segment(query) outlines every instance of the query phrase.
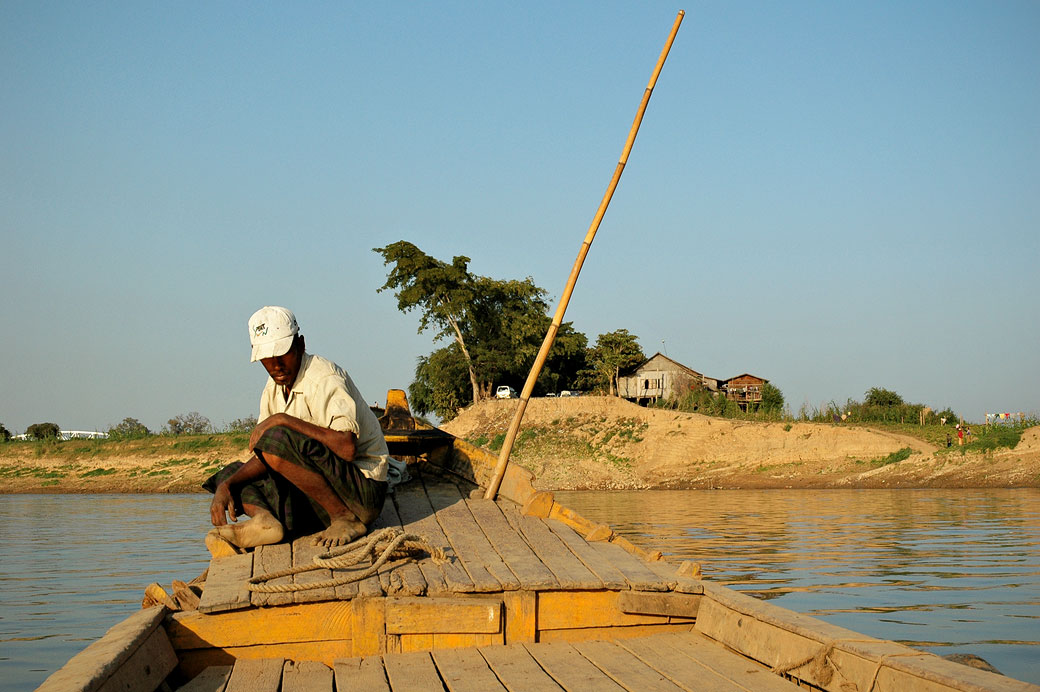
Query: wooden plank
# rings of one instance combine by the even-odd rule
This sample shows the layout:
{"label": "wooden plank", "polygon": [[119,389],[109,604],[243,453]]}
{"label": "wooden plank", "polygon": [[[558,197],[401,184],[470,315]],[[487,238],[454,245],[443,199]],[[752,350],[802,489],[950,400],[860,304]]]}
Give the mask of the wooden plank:
{"label": "wooden plank", "polygon": [[184,685],[178,688],[176,692],[224,692],[229,678],[232,671],[232,666],[228,665],[224,666],[214,666],[208,667]]}
{"label": "wooden plank", "polygon": [[[619,640],[618,645],[627,650],[676,684],[688,690],[709,690],[717,692],[744,692],[761,689],[765,692],[772,692],[775,688],[770,685],[770,680],[751,678],[757,682],[761,682],[765,687],[747,687],[702,665],[698,662],[676,651],[668,642],[677,635],[671,634],[662,634],[653,636]],[[764,671],[773,681],[786,682],[773,674]],[[721,653],[737,656],[720,648]],[[757,667],[753,663],[745,662],[748,667]]]}
{"label": "wooden plank", "polygon": [[472,648],[464,649],[449,649],[433,651],[433,658],[444,684],[450,692],[507,692],[505,688],[477,650]]}
{"label": "wooden plank", "polygon": [[209,613],[220,612],[250,607],[250,593],[246,587],[252,575],[253,553],[245,553],[219,558],[215,558],[211,561],[205,587],[199,605],[199,611]]}
{"label": "wooden plank", "polygon": [[537,601],[537,623],[540,632],[556,629],[568,629],[588,627],[616,627],[645,624],[661,624],[669,622],[667,616],[623,613],[618,605],[618,592],[610,591],[559,591],[539,593]]}
{"label": "wooden plank", "polygon": [[242,647],[229,647],[225,649],[209,649],[181,652],[178,673],[186,680],[198,674],[207,667],[215,665],[231,665],[240,660],[274,658],[299,661],[304,660],[318,661],[330,666],[338,659],[352,656],[353,641],[349,640],[327,640],[323,641]]}
{"label": "wooden plank", "polygon": [[334,667],[335,681],[337,692],[391,692],[386,676],[381,657],[377,656],[364,658],[357,657],[337,660]]}
{"label": "wooden plank", "polygon": [[453,549],[473,582],[475,592],[497,592],[505,589],[512,590],[519,588],[519,582],[495,551],[474,519],[457,487],[445,483],[426,486],[427,495],[436,512],[436,518]]}
{"label": "wooden plank", "polygon": [[[279,572],[289,569],[292,565],[291,559],[292,549],[290,543],[279,543],[274,545],[260,546],[253,552],[254,576]],[[251,600],[253,605],[259,606],[278,605],[293,603],[293,596],[291,592],[277,593],[252,592]],[[292,583],[292,574],[282,577],[262,582],[269,585],[287,585]]]}
{"label": "wooden plank", "polygon": [[443,686],[438,684],[439,678],[435,665],[428,652],[411,652],[407,653],[388,654],[383,656],[383,662],[391,688],[395,692],[430,692],[434,690],[444,690]]}
{"label": "wooden plank", "polygon": [[588,589],[603,588],[603,582],[585,566],[549,528],[541,519],[522,515],[512,503],[498,502],[499,507],[507,521],[519,532],[528,545],[546,567],[554,574],[561,589]]}
{"label": "wooden plank", "polygon": [[645,562],[646,566],[657,574],[670,590],[682,593],[699,594],[703,593],[702,581],[698,578],[692,578],[680,572],[678,567],[673,563],[661,560]]}
{"label": "wooden plank", "polygon": [[568,525],[553,519],[540,519],[568,548],[584,565],[598,577],[606,588],[617,589],[629,589],[629,583],[625,576],[605,555],[594,549]]}
{"label": "wooden plank", "polygon": [[352,601],[354,614],[352,626],[353,635],[353,656],[359,656],[374,655],[382,652],[386,641],[384,599],[380,598],[359,598]]}
{"label": "wooden plank", "polygon": [[[164,606],[155,606],[140,610],[110,628],[102,638],[90,644],[83,650],[74,656],[61,668],[48,677],[37,689],[46,692],[64,692],[71,689],[88,689],[99,685],[127,662],[136,651],[157,631],[167,611]],[[171,672],[167,669],[162,677]]]}
{"label": "wooden plank", "polygon": [[701,595],[685,594],[670,592],[647,592],[625,591],[618,594],[618,607],[622,612],[637,614],[652,614],[694,619],[697,615],[701,599]]}
{"label": "wooden plank", "polygon": [[465,570],[450,544],[435,516],[435,511],[421,483],[417,481],[397,487],[395,491],[395,501],[403,527],[409,532],[424,536],[431,544],[440,546],[447,551],[450,563],[436,566],[429,558],[420,561],[419,566],[427,582],[427,593],[434,594],[449,592],[461,593],[474,591],[473,581]]}
{"label": "wooden plank", "polygon": [[316,661],[303,661],[297,662],[285,661],[283,669],[281,692],[333,692],[333,670],[324,664]]}
{"label": "wooden plank", "polygon": [[225,692],[279,692],[284,661],[280,658],[262,658],[260,659],[239,659],[235,664]]}
{"label": "wooden plank", "polygon": [[385,602],[386,633],[391,634],[434,633],[496,633],[502,630],[502,602],[496,599],[480,598],[387,598]]}
{"label": "wooden plank", "polygon": [[692,625],[688,623],[661,623],[640,625],[546,630],[539,632],[539,642],[577,642],[597,639],[618,640],[641,637],[646,637],[661,634],[672,634],[683,633],[691,630]]}
{"label": "wooden plank", "polygon": [[[312,536],[304,536],[292,541],[292,567],[309,566],[314,564],[314,557],[325,553],[325,547],[314,545]],[[293,592],[293,603],[301,603],[335,600],[336,596],[333,586]],[[332,570],[322,568],[306,571],[293,575],[294,584],[299,585],[312,584],[332,580]]]}
{"label": "wooden plank", "polygon": [[478,650],[497,677],[510,692],[561,692],[562,689],[531,656],[527,649],[517,643],[513,645],[482,647]]}
{"label": "wooden plank", "polygon": [[164,679],[177,666],[177,657],[164,630],[157,627],[117,670],[98,688],[96,692],[120,692],[140,686],[146,688],[159,685]]}
{"label": "wooden plank", "polygon": [[681,688],[656,669],[651,667],[615,642],[599,640],[573,643],[574,648],[613,680],[628,690],[637,690],[641,692],[682,692]]}
{"label": "wooden plank", "polygon": [[285,643],[345,639],[352,638],[352,603],[347,600],[320,604],[303,604],[230,612],[217,615],[205,615],[194,612],[177,613],[167,622],[167,632],[175,649],[179,651],[215,647],[221,648],[234,646],[273,645]]}
{"label": "wooden plank", "polygon": [[623,574],[631,589],[642,591],[665,591],[669,590],[668,582],[660,577],[653,571],[647,567],[646,563],[614,543],[598,542],[588,544],[592,549],[600,553]]}
{"label": "wooden plank", "polygon": [[537,641],[537,593],[520,589],[519,591],[503,593],[503,604],[505,609],[504,638],[504,643],[529,642]]}
{"label": "wooden plank", "polygon": [[537,590],[550,588],[559,589],[559,582],[508,522],[495,502],[483,499],[475,500],[466,500],[467,506],[495,550],[518,580],[524,589]]}
{"label": "wooden plank", "polygon": [[544,670],[551,676],[568,692],[620,692],[624,689],[565,642],[550,642],[523,645]]}
{"label": "wooden plank", "polygon": [[703,667],[723,677],[734,681],[749,689],[760,690],[764,692],[781,692],[796,689],[796,685],[773,673],[768,669],[745,658],[708,639],[699,633],[691,632],[686,634],[669,635],[661,637],[671,653],[673,660],[684,656],[694,661]]}

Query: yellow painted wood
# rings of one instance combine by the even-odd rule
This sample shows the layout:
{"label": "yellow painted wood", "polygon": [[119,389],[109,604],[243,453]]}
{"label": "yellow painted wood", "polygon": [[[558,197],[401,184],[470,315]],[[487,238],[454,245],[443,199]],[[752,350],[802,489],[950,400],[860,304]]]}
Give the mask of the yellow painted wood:
{"label": "yellow painted wood", "polygon": [[598,627],[618,627],[631,625],[668,623],[667,617],[659,615],[645,615],[624,613],[618,606],[618,593],[613,591],[603,591],[589,592],[577,591],[573,592],[543,592],[538,594],[537,603],[537,624],[540,634],[548,630]]}
{"label": "yellow painted wood", "polygon": [[456,634],[450,633],[433,635],[434,639],[434,643],[433,650],[442,649],[485,646],[490,645],[499,645],[503,643],[503,636],[501,632],[482,634],[478,633],[468,634]]}
{"label": "yellow painted wood", "polygon": [[554,501],[547,518],[555,519],[569,526],[580,535],[584,537],[599,527],[600,525],[592,522],[569,508]]}
{"label": "yellow painted wood", "polygon": [[[388,635],[388,637],[396,638],[398,643],[396,649],[392,650],[399,652],[428,651],[434,648],[434,635],[431,633],[423,633],[421,634],[410,634]],[[392,648],[388,646],[388,651]]]}
{"label": "yellow painted wood", "polygon": [[178,613],[168,620],[167,631],[174,647],[177,651],[201,648],[244,646],[290,642],[320,641],[328,639],[351,639],[353,635],[352,623],[354,604],[361,601],[335,601],[325,603],[301,604],[207,615],[196,612]]}
{"label": "yellow painted wood", "polygon": [[542,517],[547,517],[551,511],[554,501],[554,496],[551,492],[541,491],[535,491],[522,506],[522,514],[527,516]]}
{"label": "yellow painted wood", "polygon": [[189,679],[210,666],[235,664],[239,661],[261,659],[282,659],[298,661],[318,661],[331,667],[337,659],[350,657],[353,645],[351,640],[327,640],[319,642],[306,642],[244,647],[228,647],[220,649],[203,649],[181,652],[177,671],[180,676]]}
{"label": "yellow painted wood", "polygon": [[365,656],[381,653],[384,649],[386,638],[386,633],[384,607],[384,598],[358,598],[353,601],[353,622],[352,631],[354,631],[352,656]]}
{"label": "yellow painted wood", "polygon": [[632,638],[643,637],[659,634],[669,634],[682,633],[692,630],[693,624],[650,624],[619,627],[596,627],[569,629],[545,630],[539,632],[539,642],[578,642],[599,639],[619,640]]}
{"label": "yellow painted wood", "polygon": [[499,599],[477,598],[386,598],[385,603],[385,614],[386,630],[388,634],[423,633],[492,633],[500,631],[502,623],[501,617],[502,603]]}
{"label": "yellow painted wood", "polygon": [[604,524],[599,524],[584,536],[585,540],[590,542],[601,541],[608,541],[613,537],[614,533],[610,528],[610,527]]}
{"label": "yellow painted wood", "polygon": [[180,608],[170,595],[166,591],[162,586],[157,583],[151,583],[145,589],[145,599],[150,599],[152,603],[164,606],[172,611],[180,610]]}
{"label": "yellow painted wood", "polygon": [[672,616],[692,619],[696,618],[701,599],[700,595],[666,592],[662,593],[626,591],[619,593],[617,602],[620,610],[626,613],[637,614],[648,614]]}
{"label": "yellow painted wood", "polygon": [[504,637],[506,644],[521,642],[534,642],[537,638],[537,592],[523,590],[514,592],[505,592],[502,597],[505,610]]}

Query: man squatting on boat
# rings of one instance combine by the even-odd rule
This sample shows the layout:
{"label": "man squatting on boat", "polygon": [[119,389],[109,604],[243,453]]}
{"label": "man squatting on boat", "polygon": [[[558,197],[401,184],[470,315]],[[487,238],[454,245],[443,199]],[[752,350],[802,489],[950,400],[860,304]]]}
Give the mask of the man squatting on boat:
{"label": "man squatting on boat", "polygon": [[[214,494],[210,510],[214,534],[236,546],[247,549],[315,533],[314,544],[332,547],[346,544],[366,534],[369,526],[379,515],[389,487],[405,478],[405,464],[390,457],[378,420],[348,374],[335,363],[307,352],[294,314],[286,308],[267,306],[254,313],[248,323],[252,351],[251,362],[260,361],[270,376],[261,395],[258,422],[248,442],[252,455],[247,462],[233,462],[206,480],[202,486]],[[241,514],[251,518],[238,523]]]}

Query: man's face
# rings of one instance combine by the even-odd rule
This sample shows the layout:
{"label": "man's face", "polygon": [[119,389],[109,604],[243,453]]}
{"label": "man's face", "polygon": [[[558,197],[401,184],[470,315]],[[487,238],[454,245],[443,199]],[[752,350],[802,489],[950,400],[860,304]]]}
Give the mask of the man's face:
{"label": "man's face", "polygon": [[264,358],[260,361],[270,376],[277,385],[287,388],[292,386],[300,370],[304,351],[302,337],[297,337],[289,351],[283,355],[268,358]]}

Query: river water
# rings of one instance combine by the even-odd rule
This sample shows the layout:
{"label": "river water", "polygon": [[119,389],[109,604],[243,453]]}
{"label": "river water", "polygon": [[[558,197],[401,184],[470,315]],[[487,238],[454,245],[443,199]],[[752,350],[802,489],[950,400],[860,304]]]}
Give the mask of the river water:
{"label": "river water", "polygon": [[[1040,684],[1040,490],[932,490],[694,491],[558,492],[557,499],[593,520],[608,523],[633,541],[676,558],[701,561],[705,578],[723,582],[784,606],[872,636],[896,640],[941,654],[974,652],[1008,675]],[[32,690],[67,659],[139,607],[145,585],[156,581],[169,589],[170,579],[190,580],[206,567],[209,558],[201,539],[208,527],[208,495],[0,495],[0,688],[13,691]]]}

